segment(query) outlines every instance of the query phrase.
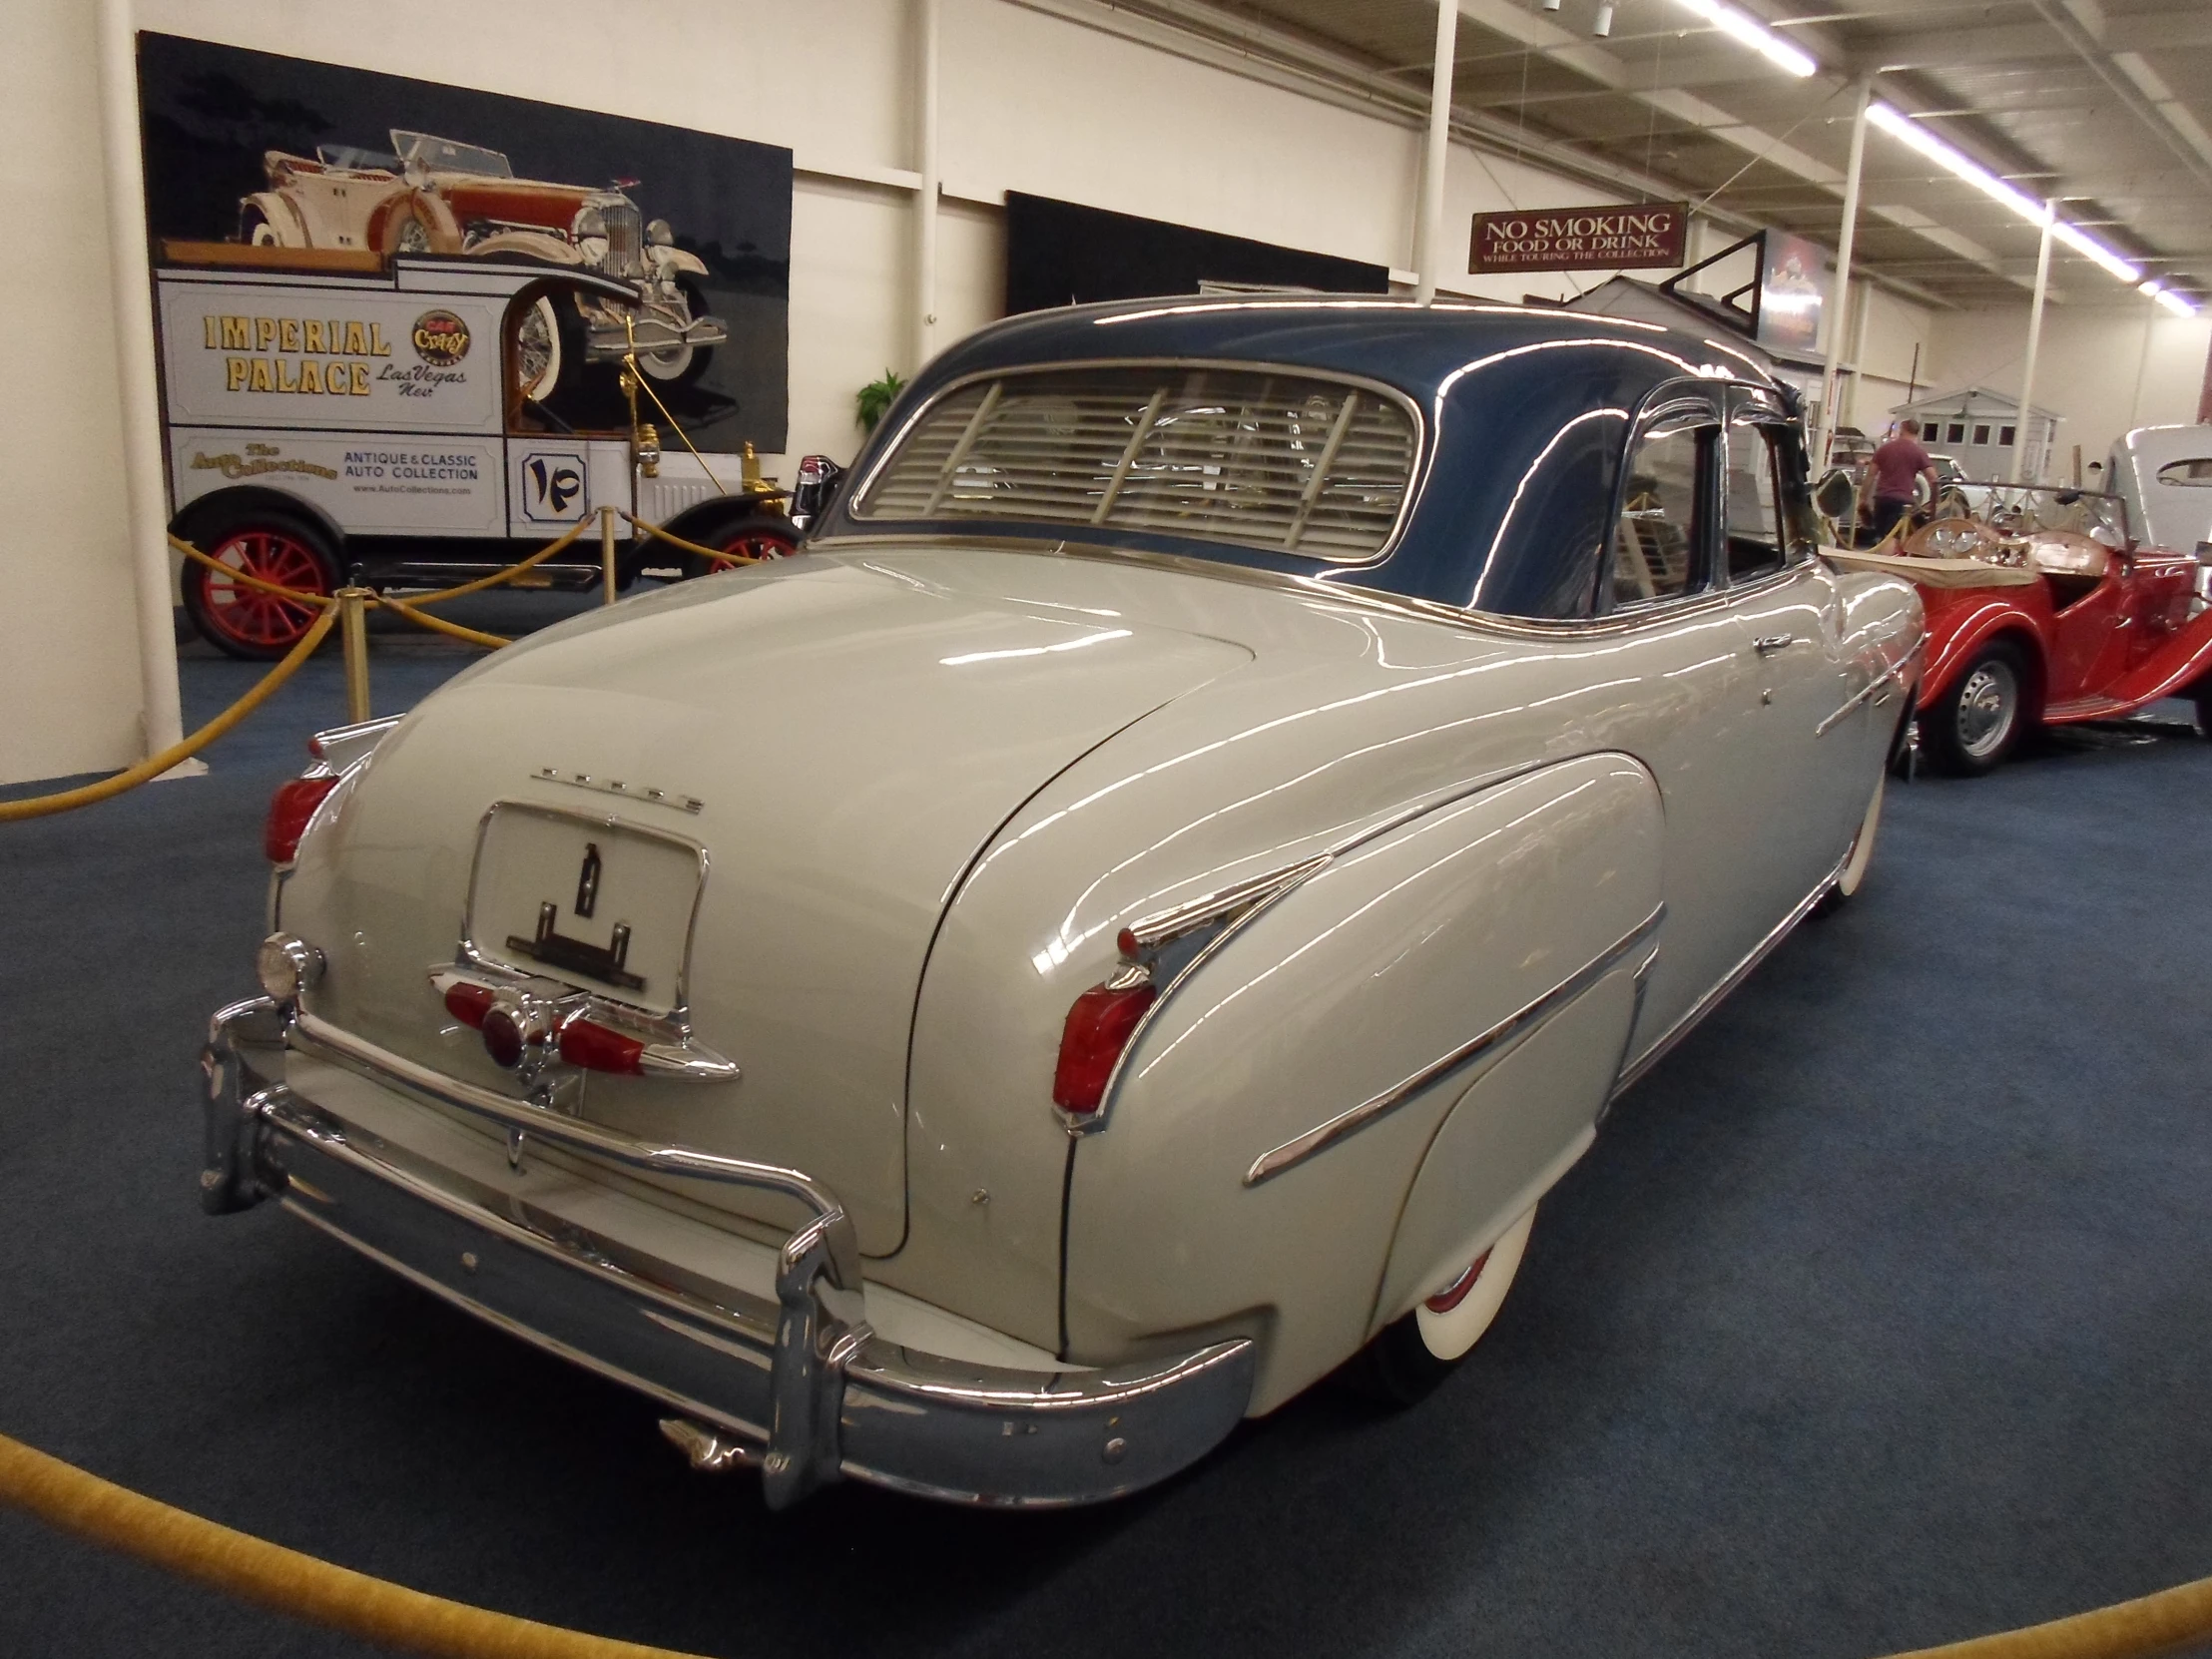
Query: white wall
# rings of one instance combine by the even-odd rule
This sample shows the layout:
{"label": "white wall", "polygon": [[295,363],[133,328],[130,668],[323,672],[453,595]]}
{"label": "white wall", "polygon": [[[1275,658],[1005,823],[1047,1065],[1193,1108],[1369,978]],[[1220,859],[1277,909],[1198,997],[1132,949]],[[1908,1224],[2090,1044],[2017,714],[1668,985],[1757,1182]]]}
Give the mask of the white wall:
{"label": "white wall", "polygon": [[[791,147],[796,172],[790,316],[791,452],[853,453],[852,394],[887,367],[908,374],[914,366],[914,0],[657,0],[651,8],[610,8],[600,0],[537,0],[526,8],[477,0],[380,0],[370,28],[356,0],[135,0],[138,27],[687,126]],[[942,0],[938,346],[995,317],[1002,309],[1004,193],[1024,191],[1400,269],[1409,264],[1420,134],[1399,122],[1348,110],[1004,0]],[[0,741],[0,776],[104,765],[131,754],[136,701],[119,497],[107,495],[63,537],[15,530],[5,580],[24,597],[0,611],[0,677],[14,711],[29,711],[33,690],[68,712],[54,744],[39,748],[24,717]],[[53,255],[84,267],[59,282],[51,263],[12,277],[43,326],[12,335],[9,383],[49,388],[47,398],[14,400],[6,415],[11,480],[81,475],[84,454],[113,458],[117,419],[107,347],[105,268],[96,234]],[[20,202],[50,203],[55,220],[95,227],[99,183],[89,8],[54,0],[17,0],[31,12],[7,68],[6,166]],[[1588,203],[1601,194],[1528,166],[1454,146],[1446,174],[1442,289],[1513,300],[1528,292],[1566,298],[1609,275],[1467,276],[1462,265],[1469,214]],[[1913,343],[1924,344],[1922,384],[1938,375],[1930,338],[1958,321],[1876,292],[1862,350],[1871,379],[1858,404],[1862,424],[1877,423],[1906,381]],[[55,600],[59,565],[100,567],[103,595]]]}
{"label": "white wall", "polygon": [[143,755],[135,604],[125,498],[118,471],[122,432],[108,261],[94,6],[87,0],[9,0],[6,53],[0,55],[0,191],[20,225],[42,228],[36,258],[17,258],[0,267],[0,313],[10,317],[0,407],[0,784],[120,767]]}
{"label": "white wall", "polygon": [[[2051,465],[2057,475],[2070,480],[2072,446],[2080,445],[2084,462],[2104,458],[2114,440],[2133,426],[2194,422],[2212,336],[2212,316],[2179,317],[2091,272],[2078,277],[2079,292],[2066,303],[2046,305],[2032,403],[2061,416]],[[1932,373],[1924,375],[1924,390],[1945,391],[1976,384],[2017,397],[2020,390],[2029,309],[2023,305],[1947,316],[1936,336]],[[2108,285],[2114,302],[2098,304],[2093,284]]]}

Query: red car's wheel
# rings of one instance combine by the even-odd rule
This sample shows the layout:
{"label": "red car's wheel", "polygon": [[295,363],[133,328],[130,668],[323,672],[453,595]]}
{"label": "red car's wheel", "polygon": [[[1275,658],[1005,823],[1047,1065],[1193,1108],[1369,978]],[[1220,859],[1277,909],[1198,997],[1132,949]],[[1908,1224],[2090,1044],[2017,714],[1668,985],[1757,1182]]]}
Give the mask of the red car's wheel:
{"label": "red car's wheel", "polygon": [[[319,614],[317,607],[267,592],[193,562],[188,562],[182,584],[187,613],[204,637],[228,655],[261,661],[279,657],[296,645]],[[335,563],[313,530],[279,516],[272,515],[230,525],[202,543],[204,552],[232,571],[300,592],[327,595],[336,590]]]}
{"label": "red car's wheel", "polygon": [[1983,646],[1924,713],[1920,727],[1936,763],[1945,771],[1960,776],[1976,776],[1994,769],[2018,746],[2031,719],[2031,682],[2024,655],[2017,645],[2000,639]]}

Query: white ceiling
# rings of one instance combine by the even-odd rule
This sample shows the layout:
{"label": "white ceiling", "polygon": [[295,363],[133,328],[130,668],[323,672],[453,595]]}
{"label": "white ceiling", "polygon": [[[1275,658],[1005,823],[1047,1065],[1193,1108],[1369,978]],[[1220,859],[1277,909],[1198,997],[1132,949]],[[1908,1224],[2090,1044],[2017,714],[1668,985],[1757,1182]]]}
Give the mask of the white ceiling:
{"label": "white ceiling", "polygon": [[[1735,0],[1818,60],[1818,74],[1798,80],[1704,21],[1680,0],[1613,0],[1610,35],[1594,37],[1600,0],[1460,0],[1453,111],[1462,133],[1601,186],[1704,201],[1726,222],[1794,231],[1835,246],[1858,76],[1872,76],[1875,93],[2030,196],[2060,199],[2059,212],[2180,292],[2212,297],[2212,0]],[[1950,305],[2016,302],[2033,276],[2037,229],[1880,131],[1869,132],[1858,259],[1896,286]],[[1435,0],[1120,0],[1123,7],[1398,102],[1426,106]],[[2119,282],[2060,247],[2053,286],[2083,301],[2122,295]]]}

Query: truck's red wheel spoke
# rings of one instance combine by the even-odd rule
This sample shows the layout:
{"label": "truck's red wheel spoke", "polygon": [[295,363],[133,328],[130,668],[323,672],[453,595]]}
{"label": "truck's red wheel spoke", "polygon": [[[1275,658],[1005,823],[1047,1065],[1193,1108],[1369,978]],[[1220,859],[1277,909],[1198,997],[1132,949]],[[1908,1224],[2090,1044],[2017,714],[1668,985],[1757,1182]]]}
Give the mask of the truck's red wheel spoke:
{"label": "truck's red wheel spoke", "polygon": [[745,529],[725,540],[722,551],[732,556],[753,561],[759,561],[788,557],[796,551],[795,543],[780,533],[759,529]]}
{"label": "truck's red wheel spoke", "polygon": [[[263,647],[287,646],[297,641],[315,619],[316,608],[275,595],[208,570],[204,575],[207,617],[215,627],[241,643]],[[219,543],[210,556],[241,574],[299,591],[326,594],[331,590],[320,564],[308,547],[279,530],[253,529],[238,532]]]}

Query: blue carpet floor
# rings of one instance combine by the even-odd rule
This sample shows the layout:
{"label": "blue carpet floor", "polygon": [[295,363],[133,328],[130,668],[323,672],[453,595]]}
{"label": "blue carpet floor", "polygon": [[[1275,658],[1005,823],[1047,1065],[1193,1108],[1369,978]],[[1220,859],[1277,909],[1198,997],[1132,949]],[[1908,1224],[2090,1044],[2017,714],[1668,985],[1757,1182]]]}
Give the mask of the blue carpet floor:
{"label": "blue carpet floor", "polygon": [[[1592,1152],[1542,1210],[1519,1285],[1477,1356],[1421,1408],[1383,1419],[1325,1389],[1254,1425],[1168,1487],[1106,1509],[1035,1517],[965,1514],[847,1485],[771,1517],[748,1476],[694,1476],[657,1436],[654,1406],[457,1315],[271,1208],[216,1221],[197,1211],[196,1051],[208,1011],[248,990],[264,880],[257,830],[269,791],[342,705],[334,656],[212,753],[213,775],[0,832],[0,999],[11,1056],[0,1112],[0,1429],[116,1480],[256,1534],[429,1591],[596,1632],[715,1654],[1104,1656],[1153,1652],[1857,1658],[2058,1615],[2212,1572],[2211,871],[2212,747],[2170,729],[2072,735],[1986,781],[1895,788],[1869,889],[1840,915],[1809,924],[1614,1111]],[[203,1592],[0,1511],[0,1654],[332,1655],[368,1650]],[[403,708],[470,658],[429,643],[378,655],[378,707]],[[234,698],[256,671],[196,654],[185,665],[189,724]],[[519,595],[471,613],[478,626],[521,628],[575,602]]]}

